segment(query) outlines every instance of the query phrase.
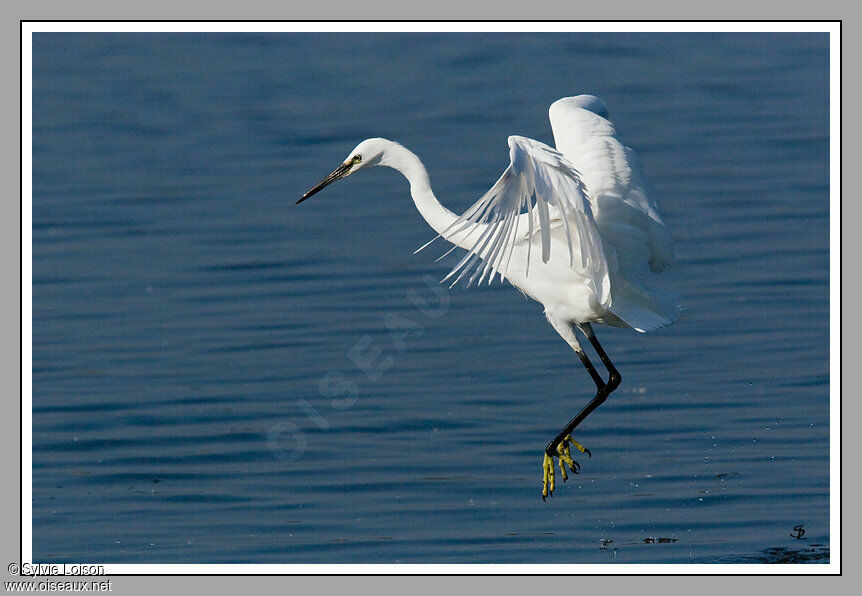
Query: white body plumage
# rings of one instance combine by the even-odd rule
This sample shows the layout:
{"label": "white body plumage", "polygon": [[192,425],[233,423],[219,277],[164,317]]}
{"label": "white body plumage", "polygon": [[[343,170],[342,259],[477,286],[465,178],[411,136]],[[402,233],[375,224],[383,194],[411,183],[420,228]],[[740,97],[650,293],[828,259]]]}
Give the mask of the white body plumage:
{"label": "white body plumage", "polygon": [[583,95],[555,101],[549,112],[557,149],[526,137],[512,136],[508,138],[510,163],[501,177],[484,196],[460,217],[442,206],[433,194],[426,170],[417,156],[399,144],[382,138],[367,139],[358,145],[339,168],[299,200],[304,200],[330,183],[367,167],[388,166],[401,172],[410,183],[410,192],[419,211],[441,238],[469,251],[445,279],[451,283],[491,281],[496,273],[544,306],[549,320],[571,344],[560,326],[593,322],[648,331],[667,325],[676,320],[679,311],[674,294],[651,288],[645,283],[673,261],[670,237],[632,150],[620,143],[603,102],[594,96]]}
{"label": "white body plumage", "polygon": [[[554,492],[554,458],[558,459],[564,481],[567,466],[576,473],[580,466],[571,458],[570,447],[590,453],[570,436],[574,429],[618,387],[622,378],[594,334],[590,324],[596,322],[645,332],[670,324],[680,314],[674,295],[648,287],[647,282],[673,261],[670,237],[631,149],[620,143],[604,103],[594,96],[584,95],[557,100],[548,110],[557,149],[523,136],[508,137],[510,164],[491,189],[460,217],[441,205],[432,192],[427,172],[417,156],[397,143],[379,137],[362,141],[340,166],[297,201],[302,202],[332,182],[367,167],[388,166],[401,172],[409,181],[411,195],[422,216],[441,237],[468,252],[444,279],[453,284],[491,281],[497,274],[543,305],[547,320],[577,353],[596,385],[597,394],[546,447],[543,462],[543,498]],[[601,377],[579,344],[574,332],[577,326],[589,340],[607,371],[607,380]]]}

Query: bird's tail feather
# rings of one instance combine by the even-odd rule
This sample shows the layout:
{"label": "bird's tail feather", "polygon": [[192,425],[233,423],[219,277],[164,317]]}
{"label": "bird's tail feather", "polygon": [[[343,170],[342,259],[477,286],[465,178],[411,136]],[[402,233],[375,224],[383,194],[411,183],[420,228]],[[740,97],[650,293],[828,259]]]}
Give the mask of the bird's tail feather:
{"label": "bird's tail feather", "polygon": [[671,324],[679,317],[680,311],[678,295],[672,292],[658,289],[635,286],[622,278],[612,276],[611,283],[613,301],[609,309],[613,313],[632,328],[641,332],[649,332]]}

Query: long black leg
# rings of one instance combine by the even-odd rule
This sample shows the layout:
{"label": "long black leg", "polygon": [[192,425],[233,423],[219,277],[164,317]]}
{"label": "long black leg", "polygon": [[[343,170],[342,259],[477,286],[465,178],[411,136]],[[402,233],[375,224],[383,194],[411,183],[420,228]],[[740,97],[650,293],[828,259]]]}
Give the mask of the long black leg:
{"label": "long black leg", "polygon": [[614,366],[593,332],[589,323],[578,326],[582,331],[586,335],[596,351],[609,374],[609,378],[607,384],[607,390],[608,394],[615,390],[619,385],[621,381],[621,375]]}
{"label": "long black leg", "polygon": [[596,385],[599,391],[603,389],[606,385],[606,384],[589,359],[587,355],[582,351],[576,352]]}
{"label": "long black leg", "polygon": [[605,401],[610,393],[618,387],[621,381],[621,375],[614,366],[598,341],[589,324],[578,325],[590,341],[610,375],[606,384],[582,350],[577,352],[582,362],[597,386],[597,392],[594,398],[566,426],[546,447],[546,454],[550,456],[556,455],[557,446],[591,413]]}

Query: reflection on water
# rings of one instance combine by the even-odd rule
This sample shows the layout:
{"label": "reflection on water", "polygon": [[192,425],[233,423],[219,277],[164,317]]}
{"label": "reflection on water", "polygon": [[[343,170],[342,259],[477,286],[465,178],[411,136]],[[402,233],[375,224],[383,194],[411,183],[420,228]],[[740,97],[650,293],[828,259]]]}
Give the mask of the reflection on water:
{"label": "reflection on water", "polygon": [[[827,36],[823,35],[134,35],[34,35],[33,170],[33,552],[34,561],[163,562],[466,562],[526,563],[825,562],[829,556]],[[686,311],[675,326],[650,336],[600,327],[596,331],[624,378],[622,387],[582,426],[579,438],[594,455],[545,505],[539,496],[543,445],[591,396],[589,377],[534,304],[506,285],[442,293],[437,283],[453,263],[414,250],[432,237],[397,173],[370,171],[297,208],[293,202],[363,138],[379,135],[399,140],[423,158],[440,201],[456,210],[466,208],[494,182],[507,162],[506,136],[518,133],[551,142],[546,106],[559,97],[587,91],[604,97],[622,137],[639,152],[676,240],[677,263],[666,282],[683,296]],[[802,523],[809,543],[802,549],[790,533]]]}

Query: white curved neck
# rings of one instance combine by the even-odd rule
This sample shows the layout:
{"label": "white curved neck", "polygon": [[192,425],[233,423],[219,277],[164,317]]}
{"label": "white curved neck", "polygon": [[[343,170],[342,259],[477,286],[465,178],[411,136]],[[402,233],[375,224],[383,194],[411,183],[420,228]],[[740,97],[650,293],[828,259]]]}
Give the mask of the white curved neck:
{"label": "white curved neck", "polygon": [[471,248],[473,244],[466,239],[473,226],[464,232],[455,234],[451,229],[444,237],[442,233],[458,219],[457,215],[443,206],[436,198],[430,186],[430,181],[426,169],[418,157],[409,150],[399,144],[390,141],[382,155],[379,165],[392,168],[400,172],[409,182],[411,195],[418,210],[427,223],[439,234],[449,241],[463,248]]}

